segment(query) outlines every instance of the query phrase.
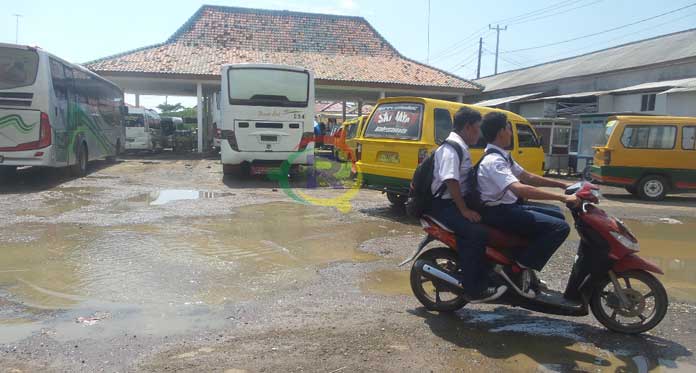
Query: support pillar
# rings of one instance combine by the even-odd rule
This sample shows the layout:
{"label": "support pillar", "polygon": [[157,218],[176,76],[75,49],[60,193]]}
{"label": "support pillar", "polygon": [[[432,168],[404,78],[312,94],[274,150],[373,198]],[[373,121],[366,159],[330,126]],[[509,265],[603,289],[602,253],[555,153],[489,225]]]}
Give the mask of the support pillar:
{"label": "support pillar", "polygon": [[202,93],[202,84],[197,82],[197,117],[198,139],[198,152],[203,154],[203,111],[204,109]]}

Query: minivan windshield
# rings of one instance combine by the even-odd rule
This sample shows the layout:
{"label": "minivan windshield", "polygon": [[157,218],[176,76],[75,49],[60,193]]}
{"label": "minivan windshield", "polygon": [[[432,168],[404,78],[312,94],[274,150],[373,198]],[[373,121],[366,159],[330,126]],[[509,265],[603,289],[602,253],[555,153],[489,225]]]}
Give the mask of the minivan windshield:
{"label": "minivan windshield", "polygon": [[395,139],[416,140],[420,139],[420,135],[422,122],[423,105],[414,103],[389,103],[379,105],[375,110],[366,127],[365,133],[365,137],[372,138],[384,138]]}

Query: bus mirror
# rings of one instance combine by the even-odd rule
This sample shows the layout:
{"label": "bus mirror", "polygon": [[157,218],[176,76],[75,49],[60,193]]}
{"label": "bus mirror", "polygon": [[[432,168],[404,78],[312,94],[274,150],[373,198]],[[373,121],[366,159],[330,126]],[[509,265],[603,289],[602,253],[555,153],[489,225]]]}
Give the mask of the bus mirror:
{"label": "bus mirror", "polygon": [[122,116],[128,115],[129,112],[128,107],[129,106],[122,105],[124,106],[120,106],[120,112]]}

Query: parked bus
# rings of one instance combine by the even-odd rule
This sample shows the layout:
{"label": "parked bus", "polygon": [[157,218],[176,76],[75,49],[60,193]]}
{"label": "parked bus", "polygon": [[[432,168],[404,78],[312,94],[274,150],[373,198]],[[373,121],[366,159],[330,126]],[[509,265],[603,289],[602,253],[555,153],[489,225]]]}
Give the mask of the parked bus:
{"label": "parked bus", "polygon": [[70,167],[75,176],[86,175],[88,161],[117,156],[124,145],[125,133],[121,116],[127,110],[124,105],[123,93],[117,86],[82,67],[65,61],[41,49],[18,45],[0,43],[0,172],[12,173],[19,166]]}
{"label": "parked bus", "polygon": [[224,175],[237,172],[258,174],[280,166],[284,160],[291,163],[291,172],[296,172],[300,165],[311,165],[314,161],[313,127],[314,107],[314,79],[312,71],[299,67],[264,64],[235,64],[222,66],[221,124],[221,156]]}
{"label": "parked bus", "polygon": [[125,120],[126,126],[126,150],[133,151],[143,150],[156,152],[164,149],[162,128],[160,116],[153,110],[137,107],[139,108],[130,108]]}

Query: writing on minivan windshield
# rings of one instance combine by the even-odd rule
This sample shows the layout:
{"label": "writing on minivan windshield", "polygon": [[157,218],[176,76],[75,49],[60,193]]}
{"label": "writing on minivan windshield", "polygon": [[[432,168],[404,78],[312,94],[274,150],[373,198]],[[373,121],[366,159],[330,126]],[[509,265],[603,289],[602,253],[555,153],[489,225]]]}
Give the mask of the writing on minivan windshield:
{"label": "writing on minivan windshield", "polygon": [[409,139],[414,140],[419,139],[423,107],[419,104],[386,104],[380,105],[372,116],[367,126],[365,133],[365,137],[384,138]]}
{"label": "writing on minivan windshield", "polygon": [[309,86],[309,73],[302,71],[262,68],[232,68],[228,70],[229,92],[230,104],[235,105],[293,107],[304,107],[308,106]]}

